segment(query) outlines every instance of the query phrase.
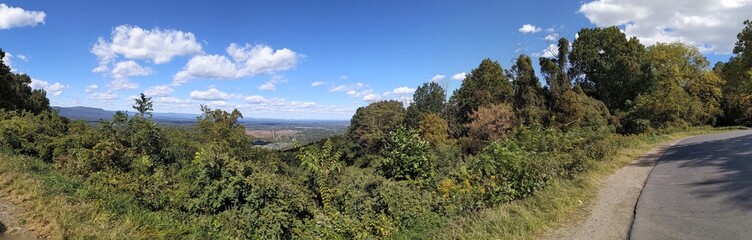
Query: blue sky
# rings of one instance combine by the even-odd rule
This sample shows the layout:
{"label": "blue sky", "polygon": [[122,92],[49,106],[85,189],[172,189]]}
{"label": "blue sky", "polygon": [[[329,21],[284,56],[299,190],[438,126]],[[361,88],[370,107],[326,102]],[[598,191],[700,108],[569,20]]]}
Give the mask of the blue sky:
{"label": "blue sky", "polygon": [[629,35],[638,37],[645,43],[680,41],[698,46],[712,62],[726,60],[744,19],[752,6],[748,0],[696,1],[692,4],[637,0],[600,0],[592,1],[214,1],[0,1],[0,47],[9,54],[5,59],[15,71],[29,74],[34,80],[33,87],[46,89],[53,106],[88,106],[114,110],[129,110],[133,97],[144,91],[154,98],[156,112],[198,113],[200,104],[230,110],[236,107],[248,117],[307,119],[348,119],[358,107],[383,99],[409,100],[415,88],[425,82],[442,79],[453,89],[461,85],[462,73],[470,72],[484,58],[496,59],[506,69],[520,53],[542,56],[554,37],[561,36],[573,40],[579,28],[618,25]]}

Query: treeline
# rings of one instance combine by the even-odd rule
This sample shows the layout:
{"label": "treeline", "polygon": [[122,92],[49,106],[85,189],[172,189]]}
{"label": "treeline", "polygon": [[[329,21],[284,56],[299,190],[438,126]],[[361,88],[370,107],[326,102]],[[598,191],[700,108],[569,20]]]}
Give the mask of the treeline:
{"label": "treeline", "polygon": [[[111,121],[102,121],[95,126],[65,119],[50,110],[34,110],[48,101],[27,105],[20,104],[35,97],[22,75],[13,74],[3,63],[0,74],[2,87],[0,118],[0,149],[36,157],[77,184],[62,192],[73,201],[108,201],[102,205],[116,217],[157,238],[264,238],[433,238],[447,222],[500,204],[529,196],[557,179],[570,179],[621,148],[630,139],[621,134],[651,134],[662,129],[702,125],[752,124],[752,22],[746,20],[730,61],[711,66],[697,48],[677,42],[644,47],[636,38],[627,38],[617,27],[582,29],[573,43],[561,38],[556,58],[539,58],[538,75],[529,56],[520,55],[509,69],[504,69],[496,62],[486,58],[468,76],[447,101],[447,92],[437,83],[426,83],[418,87],[408,108],[398,101],[380,101],[356,110],[347,133],[301,148],[281,152],[256,148],[237,121],[243,114],[201,107],[202,114],[194,128],[166,128],[157,126],[150,117],[151,99],[142,95],[134,104],[135,115],[118,112]],[[66,236],[85,237],[89,234],[66,229]]]}

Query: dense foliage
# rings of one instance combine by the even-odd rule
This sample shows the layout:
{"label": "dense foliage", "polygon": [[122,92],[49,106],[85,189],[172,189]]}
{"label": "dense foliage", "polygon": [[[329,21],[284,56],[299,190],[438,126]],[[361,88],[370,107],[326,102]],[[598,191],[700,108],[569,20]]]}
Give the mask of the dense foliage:
{"label": "dense foliage", "polygon": [[420,85],[407,108],[399,101],[381,101],[357,109],[346,134],[294,149],[277,152],[256,147],[237,120],[244,116],[237,110],[229,112],[204,106],[195,126],[188,128],[161,127],[151,120],[152,102],[142,94],[135,102],[136,115],[118,111],[111,120],[92,125],[79,121],[71,121],[49,110],[44,91],[30,89],[28,76],[11,73],[9,67],[0,63],[0,150],[35,157],[73,184],[64,194],[78,201],[102,201],[113,216],[145,212],[134,225],[150,231],[157,238],[242,239],[295,238],[333,239],[402,237],[411,238],[426,237],[421,234],[443,227],[446,221],[528,196],[548,186],[556,179],[571,179],[621,147],[616,134],[638,134],[668,127],[697,125],[752,124],[752,22],[746,21],[729,63],[717,63],[713,69],[697,48],[679,43],[660,43],[646,48],[634,38],[628,39],[617,27],[582,29],[571,47],[567,39],[560,39],[558,56],[539,59],[540,75],[536,74],[530,57],[521,54],[506,72],[498,62],[484,58],[446,102],[446,90],[434,82]]}

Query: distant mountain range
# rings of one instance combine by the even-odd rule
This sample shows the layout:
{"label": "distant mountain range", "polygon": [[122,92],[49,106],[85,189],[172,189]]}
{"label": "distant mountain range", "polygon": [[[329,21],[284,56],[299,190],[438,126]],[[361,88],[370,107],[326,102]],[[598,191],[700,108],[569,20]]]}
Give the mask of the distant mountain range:
{"label": "distant mountain range", "polygon": [[[50,108],[58,111],[60,115],[73,119],[81,120],[89,122],[97,122],[101,120],[110,120],[115,113],[115,111],[106,110],[99,108],[85,107],[81,106],[71,107],[58,107],[54,106]],[[308,120],[286,119],[260,118],[245,118],[238,121],[243,124],[266,125],[271,126],[280,125],[321,126],[345,126],[349,125],[349,120]],[[198,114],[172,113],[155,113],[152,114],[154,120],[162,123],[185,124],[191,124],[196,122]],[[135,111],[129,111],[128,114],[132,116]]]}

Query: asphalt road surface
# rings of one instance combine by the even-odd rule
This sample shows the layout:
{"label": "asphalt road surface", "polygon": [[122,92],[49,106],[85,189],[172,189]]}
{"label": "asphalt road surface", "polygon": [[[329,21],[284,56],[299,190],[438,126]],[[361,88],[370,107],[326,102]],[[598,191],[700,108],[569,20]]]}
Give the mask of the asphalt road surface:
{"label": "asphalt road surface", "polygon": [[636,206],[636,214],[630,235],[630,239],[752,239],[752,129],[728,133],[693,137],[682,141],[667,151],[654,168],[648,178]]}

